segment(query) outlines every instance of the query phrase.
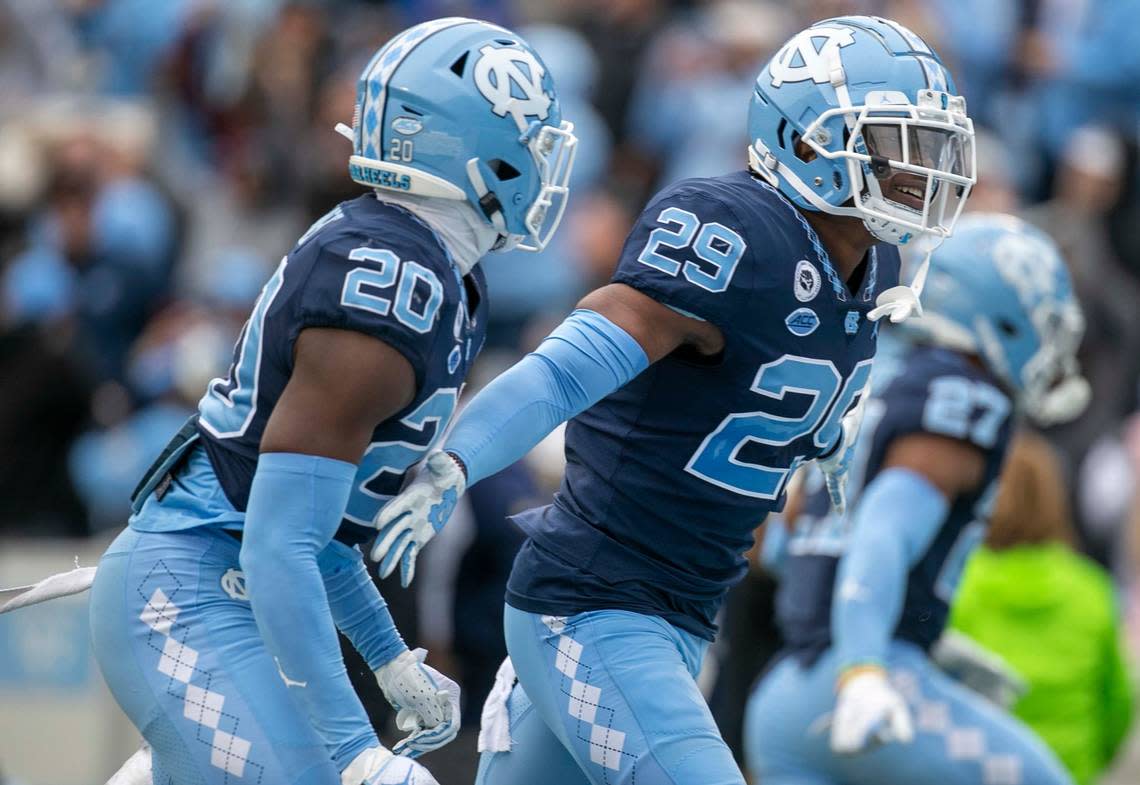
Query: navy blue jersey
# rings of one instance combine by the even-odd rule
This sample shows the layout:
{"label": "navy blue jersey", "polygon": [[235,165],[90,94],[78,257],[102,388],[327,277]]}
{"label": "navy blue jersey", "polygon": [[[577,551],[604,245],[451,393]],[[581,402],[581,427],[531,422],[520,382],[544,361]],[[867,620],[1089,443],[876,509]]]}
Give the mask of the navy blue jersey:
{"label": "navy blue jersey", "polygon": [[399,491],[406,471],[423,457],[442,434],[454,410],[463,380],[483,341],[485,330],[485,284],[479,267],[463,279],[434,232],[411,213],[368,194],[340,205],[312,226],[280,264],[259,297],[237,343],[228,377],[212,381],[199,405],[199,425],[209,458],[228,499],[239,510],[245,509],[265,425],[292,372],[294,341],[303,329],[313,327],[353,330],[378,338],[399,351],[414,368],[417,390],[414,400],[402,411],[376,427],[359,467],[357,483],[347,506],[346,523],[338,537],[358,543],[372,534],[371,520],[383,504]]}
{"label": "navy blue jersey", "polygon": [[841,415],[855,403],[868,378],[878,329],[865,318],[879,292],[898,283],[899,261],[895,248],[877,245],[865,260],[860,290],[850,293],[803,217],[778,192],[744,171],[715,178],[687,180],[666,189],[649,204],[628,237],[613,281],[631,287],[680,312],[715,324],[725,337],[724,353],[710,359],[682,349],[652,365],[634,380],[569,422],[566,433],[567,473],[553,504],[517,518],[530,538],[519,555],[508,588],[508,601],[521,610],[564,615],[591,609],[616,608],[663,616],[680,627],[710,639],[715,635],[714,616],[728,588],[743,576],[754,530],[783,500],[786,478],[799,463],[819,456],[838,439]]}
{"label": "navy blue jersey", "polygon": [[[903,610],[894,636],[929,649],[945,627],[949,606],[969,554],[983,538],[1012,428],[1012,403],[990,375],[961,354],[937,347],[904,345],[878,359],[849,482],[849,499],[854,509],[861,490],[878,475],[891,443],[909,434],[924,433],[948,437],[976,446],[985,456],[985,475],[978,488],[955,499],[929,549],[910,570]],[[846,539],[848,521],[832,514],[821,478],[809,482],[803,514],[793,523],[784,578],[777,599],[777,617],[789,647],[809,660],[830,646],[833,584]]]}

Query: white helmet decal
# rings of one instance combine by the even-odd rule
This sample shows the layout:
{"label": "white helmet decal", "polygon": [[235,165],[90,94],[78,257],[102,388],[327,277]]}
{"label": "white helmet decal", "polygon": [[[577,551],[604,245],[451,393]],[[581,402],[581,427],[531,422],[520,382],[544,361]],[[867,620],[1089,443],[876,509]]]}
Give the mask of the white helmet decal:
{"label": "white helmet decal", "polygon": [[[543,89],[542,82],[545,72],[543,66],[531,52],[525,49],[510,47],[498,47],[488,44],[480,49],[480,57],[474,66],[473,77],[478,90],[492,105],[493,112],[500,116],[512,115],[521,133],[529,127],[528,115],[542,121],[547,118],[552,99]],[[520,98],[512,93],[515,85],[525,97]]]}
{"label": "white helmet decal", "polygon": [[[833,52],[837,53],[838,49],[855,43],[852,29],[831,27],[811,27],[794,36],[773,58],[769,66],[773,87],[779,87],[785,82],[800,82],[810,80],[824,85],[830,81]],[[822,45],[817,46],[818,40],[822,40]]]}
{"label": "white helmet decal", "polygon": [[1054,269],[1041,261],[1053,253],[1047,241],[1035,235],[1009,233],[1001,236],[997,241],[992,252],[995,266],[1005,281],[1016,290],[1023,306],[1030,310],[1043,300],[1053,295],[1055,290]]}

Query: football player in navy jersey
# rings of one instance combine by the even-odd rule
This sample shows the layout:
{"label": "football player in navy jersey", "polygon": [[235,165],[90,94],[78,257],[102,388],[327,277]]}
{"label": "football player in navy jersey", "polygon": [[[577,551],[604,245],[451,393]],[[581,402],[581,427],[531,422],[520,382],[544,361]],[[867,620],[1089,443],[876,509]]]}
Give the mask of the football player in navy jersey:
{"label": "football player in navy jersey", "polygon": [[903,325],[898,348],[878,358],[852,473],[852,486],[861,486],[849,517],[831,513],[823,487],[808,494],[786,544],[776,613],[786,640],[786,655],[759,683],[749,703],[745,733],[749,768],[766,785],[883,785],[929,782],[941,785],[1067,785],[1071,779],[1047,748],[1012,716],[939,671],[926,654],[944,630],[949,606],[968,555],[982,541],[1012,425],[1021,413],[1046,425],[1077,416],[1088,401],[1088,386],[1078,374],[1075,354],[1084,326],[1065,265],[1053,243],[1043,233],[1008,215],[968,215],[933,256],[923,318]]}
{"label": "football player in navy jersey", "polygon": [[[353,143],[349,169],[353,180],[374,190],[334,208],[301,237],[266,284],[239,339],[228,377],[211,382],[195,415],[139,485],[129,526],[104,555],[93,586],[91,624],[96,656],[114,696],[151,746],[153,782],[351,785],[436,782],[412,757],[447,743],[459,731],[458,688],[405,646],[355,546],[374,534],[371,520],[411,466],[429,451],[451,417],[463,380],[483,341],[488,305],[479,259],[493,249],[544,247],[562,215],[576,139],[561,114],[551,78],[534,50],[508,30],[476,20],[449,18],[421,24],[395,37],[376,53],[360,77],[353,127],[337,126]],[[390,751],[381,746],[347,677],[337,642],[338,627],[368,661],[407,736]]]}
{"label": "football player in navy jersey", "polygon": [[464,488],[514,461],[566,419],[566,477],[552,505],[516,517],[528,537],[515,562],[506,594],[505,627],[510,658],[485,709],[480,782],[496,785],[543,783],[743,783],[743,779],[696,686],[695,677],[716,630],[714,619],[728,589],[743,576],[754,528],[782,504],[787,476],[804,461],[824,459],[838,504],[854,423],[843,418],[856,407],[869,376],[880,315],[899,321],[919,306],[916,291],[899,285],[898,244],[947,236],[973,181],[973,129],[939,58],[913,33],[887,19],[848,17],[820,22],[792,38],[760,73],[751,103],[749,170],[670,185],[648,204],[629,235],[611,284],[589,294],[540,347],[479,392],[415,482],[380,512],[374,553],[384,575],[397,568],[410,581],[417,552],[445,523]]}

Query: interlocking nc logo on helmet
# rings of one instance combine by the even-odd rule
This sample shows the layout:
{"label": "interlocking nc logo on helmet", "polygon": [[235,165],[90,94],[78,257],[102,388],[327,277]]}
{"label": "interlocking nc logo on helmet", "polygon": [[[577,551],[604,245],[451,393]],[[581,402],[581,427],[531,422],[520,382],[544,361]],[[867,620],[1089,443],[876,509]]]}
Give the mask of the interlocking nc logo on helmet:
{"label": "interlocking nc logo on helmet", "polygon": [[810,80],[821,84],[830,82],[829,71],[833,52],[854,43],[853,32],[848,28],[814,27],[800,32],[785,45],[773,58],[769,66],[773,87],[779,88],[784,82],[800,82]]}
{"label": "interlocking nc logo on helmet", "polygon": [[[546,120],[552,100],[543,90],[542,81],[545,74],[544,68],[532,53],[524,49],[487,45],[480,49],[481,57],[475,65],[473,75],[477,87],[482,95],[491,103],[494,113],[500,116],[512,115],[521,132],[529,126],[528,116],[533,116],[540,120]],[[516,87],[522,96],[516,95]]]}
{"label": "interlocking nc logo on helmet", "polygon": [[993,250],[993,258],[997,269],[1005,281],[1017,291],[1021,303],[1029,309],[1056,292],[1055,271],[1051,265],[1042,264],[1040,260],[1050,258],[1052,252],[1046,241],[1037,237],[1013,234],[1006,234],[998,239]]}

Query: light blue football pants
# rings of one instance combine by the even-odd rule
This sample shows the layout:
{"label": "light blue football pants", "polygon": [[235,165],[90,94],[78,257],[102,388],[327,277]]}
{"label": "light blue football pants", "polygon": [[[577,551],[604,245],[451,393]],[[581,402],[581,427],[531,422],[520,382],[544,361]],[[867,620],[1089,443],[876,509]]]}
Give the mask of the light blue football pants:
{"label": "light blue football pants", "polygon": [[911,707],[916,736],[910,744],[891,743],[858,755],[836,756],[829,749],[830,720],[835,700],[836,661],[832,652],[825,653],[813,666],[805,668],[793,657],[784,658],[756,686],[748,704],[744,731],[748,769],[764,785],[913,785],[920,782],[941,785],[1072,785],[1072,781],[1049,749],[1018,720],[938,670],[917,646],[899,641],[892,643],[889,662],[892,683]]}
{"label": "light blue football pants", "polygon": [[507,607],[505,613],[506,643],[519,680],[509,699],[512,751],[482,754],[477,785],[692,785],[744,785],[744,780],[695,682],[708,643],[656,617],[625,611],[592,611],[569,617],[542,616]]}
{"label": "light blue football pants", "polygon": [[123,532],[102,557],[90,598],[90,620],[94,652],[105,679],[116,700],[153,748],[154,785],[339,785],[340,777],[327,750],[290,695],[258,632],[245,592],[238,560],[240,543],[218,529],[201,528],[172,533]]}

